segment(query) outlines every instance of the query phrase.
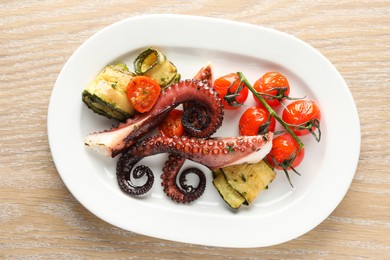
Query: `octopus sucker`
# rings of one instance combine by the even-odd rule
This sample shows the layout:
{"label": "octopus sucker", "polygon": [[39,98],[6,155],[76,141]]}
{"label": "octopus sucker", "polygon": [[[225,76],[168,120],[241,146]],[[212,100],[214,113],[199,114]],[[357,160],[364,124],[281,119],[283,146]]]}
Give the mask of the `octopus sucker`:
{"label": "octopus sucker", "polygon": [[192,120],[190,115],[184,117],[183,125],[187,134],[193,136],[200,138],[211,136],[222,125],[223,117],[223,106],[218,94],[207,82],[193,79],[188,79],[179,82],[169,87],[162,91],[159,98],[153,108],[148,113],[139,114],[116,127],[103,131],[89,134],[85,140],[85,144],[94,150],[111,157],[114,157],[130,147],[152,130],[158,126],[168,115],[170,111],[179,105],[185,103],[190,103],[197,104],[187,114],[191,111],[191,115],[198,114],[204,115],[200,121],[198,119]]}
{"label": "octopus sucker", "polygon": [[[152,172],[149,167],[142,165],[138,166],[134,168],[137,161],[129,163],[128,161],[123,161],[117,164],[117,171],[126,173],[127,174],[117,175],[118,184],[122,191],[128,194],[137,196],[142,195],[148,192],[152,188],[154,181],[154,176]],[[139,179],[146,176],[146,181],[144,185],[138,186],[133,184],[132,179]]]}
{"label": "octopus sucker", "polygon": [[[198,199],[203,193],[205,189],[206,185],[206,178],[204,173],[200,170],[196,168],[191,167],[184,170],[180,173],[180,171],[185,161],[185,158],[179,155],[170,154],[168,159],[163,169],[163,173],[161,176],[162,181],[161,183],[163,190],[169,198],[176,202],[183,203],[190,203]],[[198,176],[199,180],[198,185],[194,188],[193,186],[185,184],[187,174],[194,174]]]}
{"label": "octopus sucker", "polygon": [[[196,168],[191,168],[180,171],[186,159],[178,155],[170,154],[168,160],[161,176],[163,189],[167,196],[171,198],[174,201],[181,203],[189,203],[194,201],[202,195],[205,189],[206,183],[206,178],[204,173],[200,170]],[[207,109],[204,109],[201,104],[194,102],[188,102],[183,104],[183,120],[184,128],[187,129],[187,134],[194,136],[200,136],[205,138],[210,137],[202,134],[203,129],[210,123],[210,118],[207,112]],[[213,85],[213,72],[211,63],[208,63],[201,68],[194,78],[196,80],[203,81],[205,90],[206,90]],[[199,179],[199,183],[196,188],[185,184],[184,180],[189,173],[197,175]],[[182,142],[178,142],[175,147],[178,150],[182,149],[186,153],[192,148],[188,145],[184,145]],[[188,137],[184,136],[182,141],[186,141]],[[214,95],[213,89],[208,93]],[[213,133],[210,131],[209,135]]]}
{"label": "octopus sucker", "polygon": [[[252,136],[228,137],[201,139],[197,138],[156,136],[140,141],[121,154],[117,166],[117,177],[120,188],[126,193],[133,195],[140,195],[142,191],[146,190],[145,186],[149,187],[153,181],[150,174],[146,174],[148,179],[144,186],[135,187],[129,184],[129,176],[134,175],[131,171],[136,163],[143,158],[153,155],[163,153],[168,153],[172,155],[180,156],[180,160],[188,159],[201,164],[211,169],[219,168],[231,165],[245,163],[254,163],[263,159],[271,150],[273,133],[269,132],[264,135]],[[184,147],[189,147],[188,152],[183,149],[176,149],[178,143]],[[168,169],[166,174],[175,173],[177,169]],[[202,154],[202,150],[215,151]],[[182,163],[177,161],[177,168]],[[166,177],[163,175],[163,182]]]}

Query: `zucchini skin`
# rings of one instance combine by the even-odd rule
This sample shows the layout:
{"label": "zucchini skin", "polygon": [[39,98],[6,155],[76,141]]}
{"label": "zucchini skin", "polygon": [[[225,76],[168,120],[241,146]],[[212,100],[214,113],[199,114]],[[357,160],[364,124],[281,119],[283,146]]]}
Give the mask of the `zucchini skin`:
{"label": "zucchini skin", "polygon": [[223,199],[230,207],[236,209],[243,205],[251,205],[261,191],[268,188],[269,183],[271,183],[276,176],[276,174],[272,168],[263,160],[254,164],[242,164],[229,166],[213,170],[213,183],[216,188]]}
{"label": "zucchini skin", "polygon": [[108,102],[103,101],[100,96],[93,94],[86,90],[84,90],[82,94],[82,99],[89,109],[90,109],[95,113],[106,117],[112,119],[117,120],[122,122],[126,121],[126,119],[131,117],[133,115],[130,113],[128,113],[114,106]]}
{"label": "zucchini skin", "polygon": [[106,66],[103,70],[85,89],[82,93],[82,100],[87,106],[90,109],[94,112],[105,117],[123,122],[128,118],[134,115],[135,111],[128,100],[126,90],[128,83],[135,75],[134,73],[130,72],[124,63],[116,63],[118,64]]}
{"label": "zucchini skin", "polygon": [[155,48],[149,48],[144,51],[138,55],[138,56],[134,61],[134,70],[137,75],[143,75],[148,76],[155,79],[159,84],[161,88],[165,88],[171,85],[176,83],[180,80],[181,76],[178,72],[176,67],[173,63],[168,60],[166,56]]}
{"label": "zucchini skin", "polygon": [[222,172],[221,169],[217,169],[213,170],[213,184],[219,193],[222,198],[231,208],[236,209],[240,208],[242,204],[246,203],[245,202],[245,198],[239,193],[230,186]]}

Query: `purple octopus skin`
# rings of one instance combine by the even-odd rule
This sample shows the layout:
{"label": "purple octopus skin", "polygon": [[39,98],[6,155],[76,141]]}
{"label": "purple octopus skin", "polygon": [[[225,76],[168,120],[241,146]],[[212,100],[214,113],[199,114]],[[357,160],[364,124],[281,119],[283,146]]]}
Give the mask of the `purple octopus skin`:
{"label": "purple octopus skin", "polygon": [[[186,159],[179,155],[169,154],[168,159],[165,164],[161,178],[162,180],[161,185],[166,195],[174,201],[180,203],[190,203],[198,199],[204,192],[206,185],[206,178],[204,173],[200,170],[196,168],[188,168],[182,171],[180,170],[184,164]],[[194,79],[205,82],[212,87],[213,81],[213,71],[211,63],[208,63],[202,67],[194,77]],[[189,118],[198,118],[197,113],[200,108],[194,109],[194,103],[183,103],[183,109],[185,114],[183,116]],[[198,185],[194,188],[193,186],[185,184],[186,176],[189,174],[196,174],[199,180]],[[198,120],[196,119],[191,121],[201,125],[202,117]],[[205,138],[210,136],[204,136]]]}
{"label": "purple octopus skin", "polygon": [[[211,138],[206,139],[190,137],[168,137],[160,136],[149,138],[140,142],[126,150],[119,159],[117,166],[117,180],[122,191],[131,195],[140,195],[139,188],[146,192],[147,190],[142,187],[135,187],[131,185],[130,176],[134,165],[142,158],[161,153],[168,153],[182,156],[183,158],[191,160],[195,162],[200,163],[209,168],[214,169],[236,164],[247,163],[254,163],[263,159],[271,150],[273,134],[271,131],[263,135],[231,137]],[[154,181],[149,172],[145,186],[150,186],[150,181]]]}
{"label": "purple octopus skin", "polygon": [[[165,194],[169,197],[174,201],[180,203],[190,203],[198,199],[203,193],[206,187],[206,178],[204,173],[200,170],[196,168],[191,167],[186,169],[181,172],[180,171],[186,159],[180,155],[170,154],[168,159],[165,164],[161,178],[162,180],[161,185]],[[196,188],[192,186],[186,184],[186,175],[193,174],[197,175],[199,182]],[[177,183],[177,176],[179,176],[179,186]]]}
{"label": "purple octopus skin", "polygon": [[170,111],[181,104],[191,102],[195,103],[197,108],[202,107],[208,119],[207,123],[198,128],[187,121],[182,123],[188,135],[201,138],[211,136],[221,126],[223,119],[223,106],[218,94],[206,81],[192,80],[184,80],[171,86],[162,91],[159,98],[152,109],[148,113],[138,114],[133,118],[128,119],[125,123],[121,123],[116,127],[101,132],[89,134],[85,140],[85,144],[94,150],[109,156],[114,157],[132,145],[160,124],[167,116]]}

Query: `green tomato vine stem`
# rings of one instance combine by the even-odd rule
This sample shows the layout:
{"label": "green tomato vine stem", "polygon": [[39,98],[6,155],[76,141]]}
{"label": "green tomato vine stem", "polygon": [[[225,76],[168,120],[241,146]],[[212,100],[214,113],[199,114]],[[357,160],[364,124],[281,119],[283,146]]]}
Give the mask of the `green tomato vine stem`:
{"label": "green tomato vine stem", "polygon": [[295,158],[304,147],[304,145],[300,139],[297,136],[291,129],[288,124],[284,122],[282,118],[276,113],[272,107],[268,105],[268,104],[260,94],[260,93],[256,91],[243,74],[242,72],[237,72],[238,75],[240,79],[248,88],[254,95],[264,106],[268,111],[272,117],[273,116],[284,128],[293,138],[298,144],[299,148],[294,157],[295,160]]}

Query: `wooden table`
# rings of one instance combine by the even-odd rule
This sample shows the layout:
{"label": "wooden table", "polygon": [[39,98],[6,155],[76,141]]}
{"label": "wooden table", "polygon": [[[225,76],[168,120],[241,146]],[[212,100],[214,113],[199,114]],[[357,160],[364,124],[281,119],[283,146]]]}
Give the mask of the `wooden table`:
{"label": "wooden table", "polygon": [[[290,1],[224,1],[220,0],[208,1],[108,1],[104,4],[97,1],[11,1],[3,0],[0,4],[0,89],[0,120],[1,128],[0,143],[0,257],[12,259],[77,259],[81,258],[188,259],[252,259],[256,258],[279,259],[283,258],[346,259],[389,259],[390,255],[390,86],[390,1],[302,1],[294,4]],[[344,77],[356,102],[361,122],[362,139],[359,164],[352,184],[343,201],[329,217],[312,231],[290,242],[266,248],[242,249],[217,248],[165,241],[121,230],[97,218],[82,206],[70,193],[64,185],[53,163],[48,143],[46,122],[49,98],[57,76],[66,61],[79,45],[103,27],[127,17],[151,13],[177,13],[224,18],[273,28],[293,35],[307,42],[319,50],[334,64]]]}

